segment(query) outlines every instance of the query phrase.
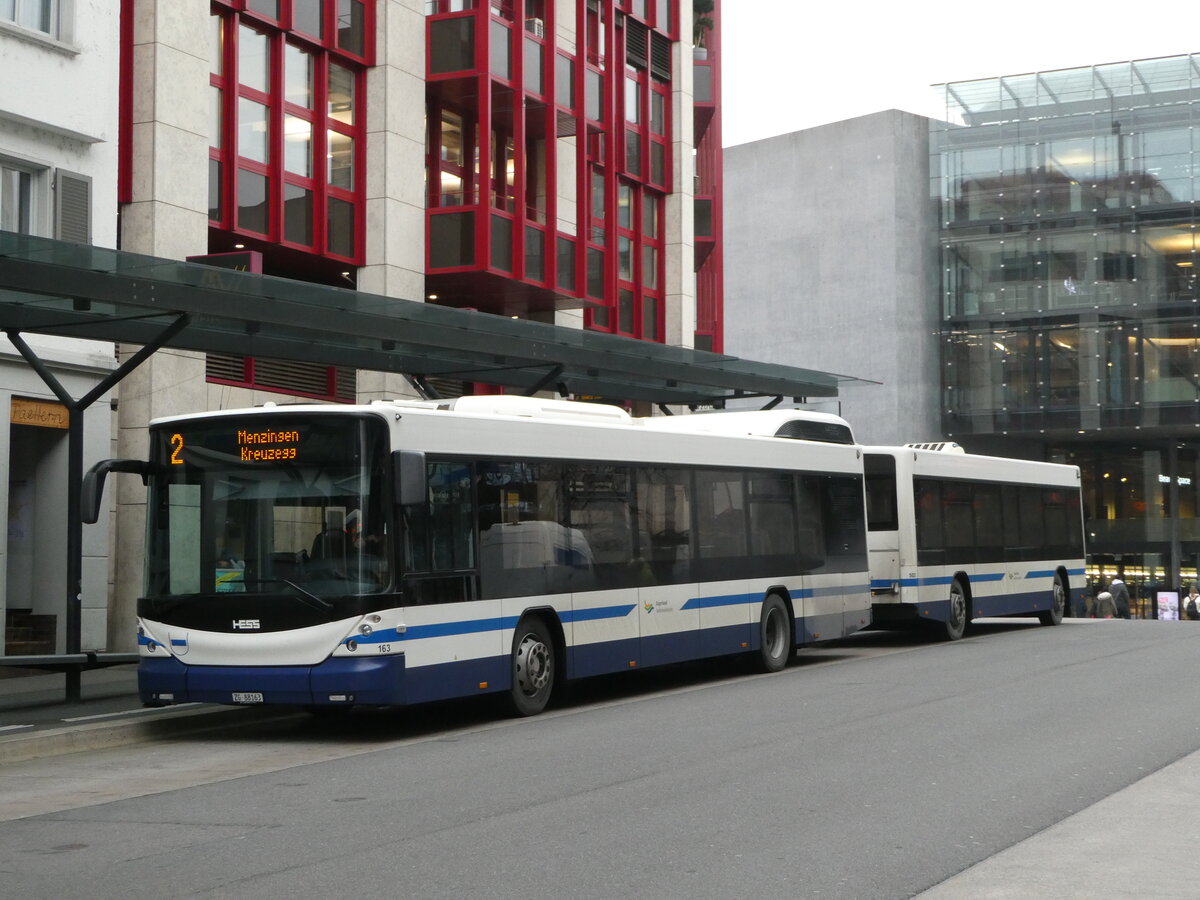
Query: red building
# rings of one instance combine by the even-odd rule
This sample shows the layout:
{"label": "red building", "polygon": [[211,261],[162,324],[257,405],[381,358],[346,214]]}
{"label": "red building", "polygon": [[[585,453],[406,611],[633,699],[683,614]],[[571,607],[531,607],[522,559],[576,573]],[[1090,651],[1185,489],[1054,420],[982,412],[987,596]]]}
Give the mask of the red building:
{"label": "red building", "polygon": [[[164,243],[160,223],[198,200],[170,201],[158,181],[147,187],[148,172],[170,172],[192,183],[203,168],[207,197],[203,236],[191,216],[178,256],[254,251],[263,272],[369,291],[717,351],[722,349],[720,82],[719,0],[695,22],[689,0],[618,0],[210,0],[203,38],[164,34],[176,6],[157,0],[123,0],[122,215],[126,247],[149,250]],[[353,378],[337,371],[271,374],[269,361],[209,359],[208,381],[337,399],[354,399]],[[177,113],[161,107],[164,78],[182,101],[207,107],[207,127],[170,122]],[[182,83],[187,64],[173,62],[166,50],[207,51],[207,80]],[[207,153],[175,134],[190,129],[206,133]],[[161,214],[148,227],[145,202]]]}

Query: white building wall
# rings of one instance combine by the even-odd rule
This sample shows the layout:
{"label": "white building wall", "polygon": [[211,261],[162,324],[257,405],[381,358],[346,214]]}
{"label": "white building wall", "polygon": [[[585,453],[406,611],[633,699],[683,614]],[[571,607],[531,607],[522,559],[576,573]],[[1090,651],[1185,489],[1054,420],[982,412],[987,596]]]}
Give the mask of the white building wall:
{"label": "white building wall", "polygon": [[[59,0],[60,21],[53,35],[30,30],[0,19],[0,164],[32,175],[33,199],[29,233],[45,237],[56,237],[55,196],[62,172],[88,179],[89,229],[92,244],[115,248],[117,241],[117,142],[119,126],[119,3],[114,0]],[[10,465],[16,427],[10,423],[13,398],[56,402],[55,396],[9,341],[0,337],[0,412],[6,423],[0,430],[0,512],[9,523],[8,540],[0,542],[0,610],[25,609],[57,617],[57,652],[65,651],[66,563],[65,559],[67,442],[65,430],[21,426],[33,444],[17,442],[17,453],[36,445],[38,459],[19,458],[15,470]],[[75,399],[88,392],[115,367],[112,344],[27,334],[21,336]],[[107,649],[109,518],[104,514],[98,524],[84,529],[83,546],[81,648]],[[108,455],[112,419],[107,394],[84,412],[85,467]],[[10,558],[10,546],[25,558],[18,563]],[[37,517],[23,520],[35,507]],[[15,482],[17,496],[9,496]]]}
{"label": "white building wall", "polygon": [[0,135],[0,159],[24,164],[38,173],[41,196],[33,234],[54,236],[52,193],[55,171],[59,168],[91,178],[92,243],[113,248],[116,242],[116,204],[119,44],[119,3],[114,0],[62,0],[59,39],[0,20]]}
{"label": "white building wall", "polygon": [[725,149],[725,349],[732,355],[845,375],[877,384],[848,381],[839,387],[840,405],[818,407],[845,415],[860,442],[898,443],[939,438],[938,310],[932,210],[928,197],[927,119],[893,110]]}

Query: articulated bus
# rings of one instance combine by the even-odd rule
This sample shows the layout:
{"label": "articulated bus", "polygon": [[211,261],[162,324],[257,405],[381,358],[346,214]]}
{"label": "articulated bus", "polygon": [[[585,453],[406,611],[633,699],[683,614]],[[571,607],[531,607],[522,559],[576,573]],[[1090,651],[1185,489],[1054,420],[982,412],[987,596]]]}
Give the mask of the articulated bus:
{"label": "articulated bus", "polygon": [[85,519],[95,520],[107,471],[140,473],[148,486],[145,591],[138,601],[139,689],[143,703],[286,704],[321,711],[364,705],[402,705],[489,693],[505,695],[517,715],[537,714],[566,679],[704,658],[745,653],[764,671],[779,671],[800,645],[848,636],[870,622],[862,451],[841,419],[793,410],[637,419],[614,406],[519,397],[466,397],[447,401],[398,401],[359,406],[273,406],[157,419],[150,426],[150,460],[110,460],[93,467],[84,484]]}
{"label": "articulated bus", "polygon": [[1072,592],[1085,590],[1084,532],[1079,468],[1073,466],[966,454],[956,443],[864,448],[873,621],[881,626],[928,622],[948,640],[960,639],[974,618],[989,616],[1036,616],[1044,625],[1059,625]]}

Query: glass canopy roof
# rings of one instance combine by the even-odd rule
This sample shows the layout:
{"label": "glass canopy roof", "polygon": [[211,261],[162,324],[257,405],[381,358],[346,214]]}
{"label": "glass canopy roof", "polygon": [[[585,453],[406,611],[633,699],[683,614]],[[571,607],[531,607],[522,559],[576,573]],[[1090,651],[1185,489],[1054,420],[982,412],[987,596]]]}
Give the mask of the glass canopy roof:
{"label": "glass canopy roof", "polygon": [[749,361],[729,356],[332,287],[0,231],[0,329],[142,344],[155,343],[172,326],[179,328],[163,345],[188,350],[307,361],[400,373],[416,378],[445,377],[496,384],[524,392],[556,389],[612,400],[640,400],[663,404],[707,405],[745,397],[815,398],[837,396],[839,376],[794,367]]}

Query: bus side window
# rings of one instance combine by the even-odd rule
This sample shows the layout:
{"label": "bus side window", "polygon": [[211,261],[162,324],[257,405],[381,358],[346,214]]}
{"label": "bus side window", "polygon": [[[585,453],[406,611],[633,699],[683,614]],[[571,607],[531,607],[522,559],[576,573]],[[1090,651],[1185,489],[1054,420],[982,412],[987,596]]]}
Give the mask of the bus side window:
{"label": "bus side window", "polygon": [[867,454],[864,461],[866,476],[866,500],[869,531],[898,531],[898,517],[895,466],[895,457],[884,454]]}
{"label": "bus side window", "polygon": [[940,565],[944,561],[945,553],[943,546],[943,511],[940,484],[932,479],[916,478],[914,482],[914,501],[916,524],[916,537],[918,560],[918,565]]}
{"label": "bus side window", "polygon": [[633,475],[628,467],[602,463],[586,463],[566,467],[566,479],[568,499],[566,524],[587,550],[587,569],[579,571],[576,590],[609,589],[650,584],[653,580],[645,560],[635,556],[634,514],[632,509]]}
{"label": "bus side window", "polygon": [[747,517],[742,473],[717,470],[700,470],[695,473],[695,498],[697,529],[697,578],[703,581],[744,576],[747,550]]}
{"label": "bus side window", "polygon": [[637,469],[637,505],[638,543],[640,558],[646,561],[657,584],[677,584],[691,581],[691,527],[690,476],[688,471],[655,467]]}
{"label": "bus side window", "polygon": [[798,534],[798,561],[801,571],[808,572],[815,571],[822,568],[826,561],[826,544],[823,507],[821,492],[821,477],[814,475],[796,475]]}
{"label": "bus side window", "polygon": [[749,502],[751,555],[760,558],[785,557],[792,558],[796,550],[796,519],[795,500],[792,488],[792,477],[786,473],[754,472],[749,475]]}

